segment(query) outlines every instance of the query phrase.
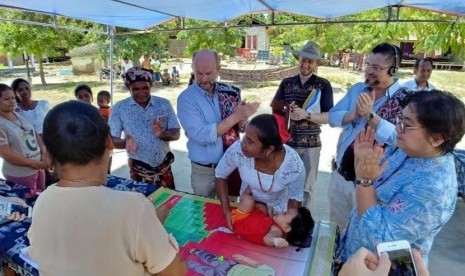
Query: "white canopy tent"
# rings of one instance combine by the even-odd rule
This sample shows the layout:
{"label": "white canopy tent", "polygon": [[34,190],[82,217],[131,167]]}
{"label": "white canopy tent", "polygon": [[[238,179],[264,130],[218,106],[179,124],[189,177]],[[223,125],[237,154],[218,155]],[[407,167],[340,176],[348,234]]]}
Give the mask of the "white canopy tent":
{"label": "white canopy tent", "polygon": [[390,6],[405,6],[447,13],[460,16],[465,14],[465,0],[459,0],[167,0],[79,0],[0,0],[0,6],[5,7],[33,11],[53,15],[74,18],[108,25],[144,30],[176,18],[186,18],[220,22],[224,22],[245,14],[281,12],[290,13],[328,20],[353,13]]}
{"label": "white canopy tent", "polygon": [[[16,9],[46,14],[54,16],[60,16],[109,25],[110,42],[110,64],[113,64],[113,47],[114,27],[123,27],[138,30],[145,30],[168,21],[178,18],[185,18],[218,22],[225,22],[242,15],[284,12],[327,20],[332,20],[339,17],[364,11],[386,7],[410,7],[446,13],[458,16],[465,16],[465,0],[459,0],[144,0],[14,0],[0,0],[0,7]],[[110,90],[113,95],[113,79],[110,77]]]}

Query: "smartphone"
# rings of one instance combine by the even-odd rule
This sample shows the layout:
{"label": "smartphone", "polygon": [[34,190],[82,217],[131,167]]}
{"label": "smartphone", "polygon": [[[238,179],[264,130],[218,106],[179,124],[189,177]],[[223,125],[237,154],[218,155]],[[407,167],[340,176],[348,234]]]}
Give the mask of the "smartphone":
{"label": "smartphone", "polygon": [[0,201],[0,217],[7,217],[11,215],[13,213],[18,212],[21,214],[25,214],[28,218],[32,216],[32,207],[28,206],[29,207],[25,207],[20,205],[5,201]]}
{"label": "smartphone", "polygon": [[410,243],[405,240],[400,240],[398,241],[384,242],[377,244],[376,248],[379,256],[383,252],[387,252],[391,261],[391,266],[388,276],[418,276],[416,268],[411,250]]}
{"label": "smartphone", "polygon": [[162,116],[157,116],[156,120],[160,122],[162,126],[166,127],[167,120],[167,116],[165,115],[160,115]]}

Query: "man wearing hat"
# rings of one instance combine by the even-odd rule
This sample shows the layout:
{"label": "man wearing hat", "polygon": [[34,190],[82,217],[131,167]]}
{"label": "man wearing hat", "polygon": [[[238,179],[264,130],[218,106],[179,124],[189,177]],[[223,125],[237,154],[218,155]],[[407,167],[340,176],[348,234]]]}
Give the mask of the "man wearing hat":
{"label": "man wearing hat", "polygon": [[[142,182],[153,183],[169,188],[174,189],[175,187],[170,165],[174,160],[174,155],[170,152],[169,141],[178,140],[180,135],[180,128],[177,117],[172,106],[168,100],[157,96],[151,96],[151,88],[153,84],[152,77],[152,71],[136,67],[132,67],[126,72],[125,83],[130,92],[131,96],[115,104],[109,119],[110,132],[112,137],[113,142],[116,148],[127,150],[129,158],[128,162],[131,179]],[[125,134],[125,139],[120,138],[123,131]]]}
{"label": "man wearing hat", "polygon": [[313,212],[314,201],[313,188],[316,182],[321,148],[320,133],[321,133],[320,124],[324,124],[328,122],[328,112],[333,106],[333,91],[329,81],[316,75],[316,70],[319,64],[323,64],[327,62],[320,54],[319,46],[316,43],[309,41],[305,45],[301,51],[292,51],[292,53],[299,62],[299,74],[295,76],[283,79],[271,104],[273,112],[284,116],[290,118],[289,125],[289,129],[291,137],[287,144],[294,148],[299,154],[305,166],[307,175],[304,191],[304,204]]}

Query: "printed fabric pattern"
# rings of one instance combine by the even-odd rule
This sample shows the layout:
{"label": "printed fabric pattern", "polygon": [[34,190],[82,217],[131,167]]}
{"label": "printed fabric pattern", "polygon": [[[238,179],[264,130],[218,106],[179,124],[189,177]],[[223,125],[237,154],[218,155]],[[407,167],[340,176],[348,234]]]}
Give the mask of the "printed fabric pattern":
{"label": "printed fabric pattern", "polygon": [[[303,106],[309,96],[313,90],[318,90],[320,94],[320,100],[321,112],[328,112],[333,106],[333,94],[331,85],[329,81],[323,78],[313,75],[307,82],[302,85],[299,75],[284,79],[281,83],[271,105],[274,113],[288,117],[288,111],[283,109],[292,102],[293,102],[300,107],[306,109]],[[289,126],[289,130],[291,137],[287,143],[290,146],[294,148],[302,148],[321,147],[320,135],[321,131],[320,125],[306,120],[300,120],[298,121],[290,120]]]}
{"label": "printed fabric pattern", "polygon": [[376,191],[378,203],[369,209],[359,218],[356,209],[352,211],[346,235],[343,240],[341,256],[342,261],[346,261],[352,255],[362,246],[375,253],[375,246],[378,242],[397,240],[408,240],[413,247],[419,249],[425,262],[427,262],[429,253],[435,236],[450,218],[455,210],[457,190],[457,177],[455,171],[455,166],[452,154],[433,158],[410,158],[400,149],[394,150],[390,147],[386,153],[387,168],[374,184]]}
{"label": "printed fabric pattern", "polygon": [[[222,83],[217,83],[217,89],[220,107],[221,115],[221,120],[222,120],[230,116],[234,112],[235,108],[239,105],[241,100],[240,97],[240,90],[239,88]],[[235,142],[239,139],[239,132],[237,124],[235,126],[229,129],[222,135],[223,145],[225,150]]]}

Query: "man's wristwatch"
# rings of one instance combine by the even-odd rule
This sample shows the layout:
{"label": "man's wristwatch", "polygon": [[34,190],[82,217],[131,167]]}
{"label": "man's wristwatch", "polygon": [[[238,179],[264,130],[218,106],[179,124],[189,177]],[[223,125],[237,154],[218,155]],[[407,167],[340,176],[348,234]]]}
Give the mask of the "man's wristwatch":
{"label": "man's wristwatch", "polygon": [[373,119],[375,115],[376,114],[372,111],[366,115],[367,122],[368,121],[369,121]]}
{"label": "man's wristwatch", "polygon": [[311,113],[307,112],[307,117],[305,119],[310,121],[311,119]]}
{"label": "man's wristwatch", "polygon": [[368,187],[373,185],[373,180],[365,179],[356,179],[355,183],[356,185],[360,185],[364,187]]}

